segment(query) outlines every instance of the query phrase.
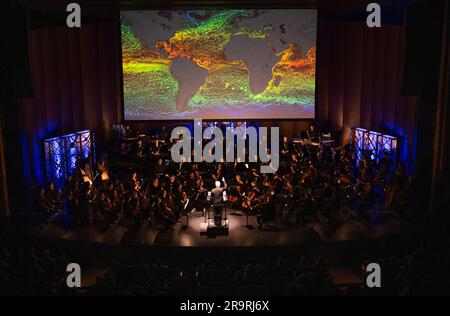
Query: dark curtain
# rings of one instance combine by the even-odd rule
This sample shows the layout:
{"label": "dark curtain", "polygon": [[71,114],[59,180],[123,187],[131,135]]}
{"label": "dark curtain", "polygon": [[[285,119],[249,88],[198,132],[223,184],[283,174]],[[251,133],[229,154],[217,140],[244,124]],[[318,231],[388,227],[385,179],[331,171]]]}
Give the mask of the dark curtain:
{"label": "dark curtain", "polygon": [[[23,137],[22,145],[25,155],[29,158],[24,169],[28,174],[29,184],[42,184],[44,180],[44,165],[41,141],[48,137],[90,128],[94,129],[98,143],[110,138],[112,125],[121,121],[120,39],[119,26],[115,23],[99,24],[85,25],[80,29],[50,28],[31,30],[29,37],[34,99],[21,102],[22,109]],[[380,29],[370,29],[362,22],[353,22],[321,20],[319,24],[317,74],[317,123],[320,128],[335,132],[339,142],[348,142],[350,128],[356,126],[392,134],[401,138],[400,149],[403,159],[412,160],[414,156],[416,137],[416,118],[417,102],[416,97],[403,97],[401,92],[404,58],[404,28],[400,26],[384,26]],[[308,122],[296,121],[283,121],[278,123],[282,133],[291,134],[305,128]]]}
{"label": "dark curtain", "polygon": [[29,175],[28,181],[31,186],[43,184],[44,180],[44,172],[45,164],[43,160],[42,141],[46,138],[87,129],[94,129],[97,143],[101,143],[109,138],[112,131],[111,126],[121,120],[120,51],[119,26],[115,23],[104,23],[102,24],[85,24],[81,29],[56,28],[58,27],[32,30],[29,34],[29,42],[34,94],[34,100],[22,100],[19,104],[22,108],[22,145],[24,153],[29,160],[25,164],[25,176]]}
{"label": "dark curtain", "polygon": [[4,113],[0,112],[0,207],[1,211],[0,212],[0,216],[5,216],[9,215],[9,206],[8,191],[7,180],[6,163],[5,154],[4,137],[3,133],[4,123],[4,119],[3,114]]}
{"label": "dark curtain", "polygon": [[418,108],[417,96],[402,96],[405,38],[404,27],[385,25],[381,28],[370,29],[362,22],[322,21],[319,25],[318,47],[317,112],[317,122],[322,129],[330,129],[337,134],[342,133],[339,138],[345,143],[349,140],[351,127],[361,127],[399,137],[400,141],[400,154],[403,159],[412,162],[415,156],[417,123],[416,115]]}

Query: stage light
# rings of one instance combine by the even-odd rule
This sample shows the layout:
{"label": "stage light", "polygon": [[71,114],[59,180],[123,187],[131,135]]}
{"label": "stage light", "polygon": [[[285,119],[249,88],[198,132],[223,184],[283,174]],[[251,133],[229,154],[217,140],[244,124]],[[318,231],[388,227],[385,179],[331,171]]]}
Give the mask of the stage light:
{"label": "stage light", "polygon": [[376,162],[378,162],[387,154],[389,154],[391,158],[395,163],[397,156],[398,141],[396,137],[365,129],[361,128],[351,128],[351,137],[350,142],[351,146],[355,153],[356,157],[356,164],[359,164],[363,154],[369,154],[371,159]]}
{"label": "stage light", "polygon": [[360,160],[361,160],[365,145],[365,140],[364,142],[366,132],[369,132],[365,129],[361,128],[352,128],[351,131],[351,145],[355,153],[356,157],[356,163],[359,164]]}
{"label": "stage light", "polygon": [[397,138],[392,136],[386,135],[382,135],[384,136],[379,139],[379,148],[383,150],[384,151],[393,151],[397,150]]}
{"label": "stage light", "polygon": [[94,152],[94,139],[92,131],[88,130],[78,132],[44,140],[44,147],[46,166],[46,174],[48,182],[54,182],[56,187],[61,190],[68,175],[72,175],[78,160],[82,158],[85,159],[89,158]]}
{"label": "stage light", "polygon": [[370,152],[370,156],[371,160],[377,160],[378,158],[378,148],[379,138],[382,137],[382,134],[378,132],[370,131],[366,131],[364,137],[364,143],[365,141],[364,150],[369,154]]}
{"label": "stage light", "polygon": [[50,139],[46,144],[46,149],[45,147],[46,152],[51,152],[51,163],[47,163],[47,174],[51,174],[53,176],[47,180],[50,182],[54,182],[57,187],[65,176],[65,172],[66,158],[64,152],[64,144],[63,140],[59,139]]}

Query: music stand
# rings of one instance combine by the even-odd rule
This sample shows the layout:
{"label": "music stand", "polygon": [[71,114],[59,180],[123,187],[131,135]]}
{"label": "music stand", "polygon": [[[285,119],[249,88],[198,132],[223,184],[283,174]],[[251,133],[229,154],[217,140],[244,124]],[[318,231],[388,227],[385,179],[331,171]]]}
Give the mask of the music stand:
{"label": "music stand", "polygon": [[248,208],[247,207],[246,218],[246,225],[241,226],[244,227],[248,229],[249,230],[254,230],[254,226],[250,224],[249,223],[249,211],[253,211],[253,209],[248,203],[248,199],[244,194],[243,196],[243,200],[245,204],[246,204]]}
{"label": "music stand", "polygon": [[[182,230],[187,230],[189,227],[189,217],[190,211],[186,212],[185,211],[186,219],[186,224],[182,226]],[[184,210],[188,209],[188,207],[190,203],[190,199],[188,199],[186,204],[184,208]]]}

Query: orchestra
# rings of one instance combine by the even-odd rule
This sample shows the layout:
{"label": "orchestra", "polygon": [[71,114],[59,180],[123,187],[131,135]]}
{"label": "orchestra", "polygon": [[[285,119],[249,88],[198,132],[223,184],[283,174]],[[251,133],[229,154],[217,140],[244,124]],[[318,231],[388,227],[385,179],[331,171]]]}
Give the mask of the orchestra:
{"label": "orchestra", "polygon": [[[251,165],[239,162],[229,163],[184,162],[174,163],[168,158],[171,143],[164,140],[149,142],[139,140],[135,146],[140,150],[127,150],[124,158],[124,144],[119,145],[119,151],[101,155],[101,161],[93,165],[91,158],[79,160],[73,175],[68,176],[62,190],[58,191],[52,182],[47,190],[41,189],[36,197],[37,209],[49,216],[65,210],[76,217],[79,224],[90,225],[102,222],[108,225],[116,224],[123,218],[137,225],[147,222],[170,229],[184,216],[194,211],[203,212],[211,207],[218,209],[219,205],[207,201],[208,192],[218,191],[216,199],[220,198],[223,191],[228,193],[228,207],[245,215],[255,216],[260,227],[274,219],[287,224],[304,225],[307,221],[323,220],[329,223],[342,221],[346,213],[363,210],[374,204],[376,199],[382,199],[386,209],[395,209],[398,204],[396,197],[401,196],[407,180],[404,168],[400,163],[395,169],[387,154],[377,165],[365,155],[356,163],[355,156],[349,146],[340,148],[318,147],[307,143],[295,144],[285,135],[280,143],[283,165],[275,174],[262,174],[257,162]],[[127,169],[117,168],[125,161],[134,166]],[[166,144],[165,149],[161,145],[162,141]],[[161,132],[167,136],[167,129]],[[313,128],[308,131],[312,135]]]}

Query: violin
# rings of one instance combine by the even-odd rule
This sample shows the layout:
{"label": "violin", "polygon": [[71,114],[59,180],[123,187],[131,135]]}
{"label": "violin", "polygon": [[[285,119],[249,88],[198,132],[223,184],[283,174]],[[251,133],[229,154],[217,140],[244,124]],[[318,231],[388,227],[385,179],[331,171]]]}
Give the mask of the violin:
{"label": "violin", "polygon": [[256,197],[256,192],[252,191],[251,191],[246,199],[244,199],[242,203],[242,207],[245,209],[249,209],[254,201],[253,201]]}

